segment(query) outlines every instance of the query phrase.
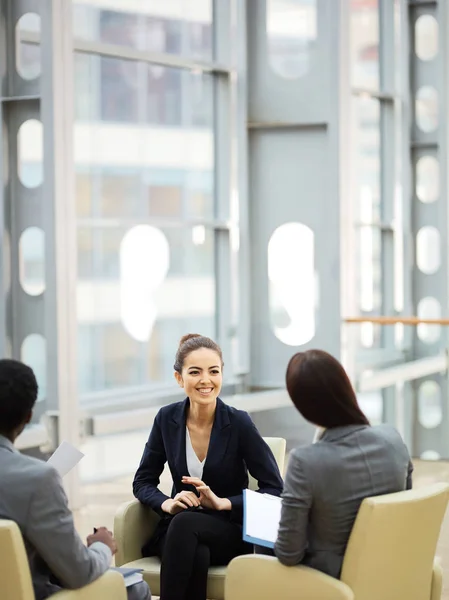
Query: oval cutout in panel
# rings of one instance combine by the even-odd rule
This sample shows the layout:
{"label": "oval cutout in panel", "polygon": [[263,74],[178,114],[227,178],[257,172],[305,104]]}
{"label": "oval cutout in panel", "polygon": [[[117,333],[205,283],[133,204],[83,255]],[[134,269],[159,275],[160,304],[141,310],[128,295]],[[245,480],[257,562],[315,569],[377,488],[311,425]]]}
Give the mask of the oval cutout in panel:
{"label": "oval cutout in panel", "polygon": [[428,15],[422,15],[415,21],[415,51],[419,59],[426,61],[433,59],[436,55],[438,51],[438,34],[439,32],[438,23],[434,16],[426,14]]}
{"label": "oval cutout in panel", "polygon": [[38,400],[43,400],[47,394],[47,355],[46,340],[41,334],[30,334],[24,340],[21,347],[21,360],[33,369],[39,386]]}
{"label": "oval cutout in panel", "polygon": [[418,391],[418,419],[420,424],[427,429],[433,429],[442,423],[442,412],[441,389],[437,382],[431,380],[427,380],[420,385]]}
{"label": "oval cutout in panel", "polygon": [[45,235],[43,230],[37,227],[30,227],[23,232],[20,238],[19,245],[19,277],[22,288],[28,294],[32,296],[40,296],[45,290]]}
{"label": "oval cutout in panel", "polygon": [[270,66],[276,74],[286,79],[297,79],[305,75],[309,70],[312,45],[317,37],[317,0],[267,0],[266,9],[266,18],[268,54]]}
{"label": "oval cutout in panel", "polygon": [[35,188],[42,184],[43,180],[43,127],[41,122],[36,119],[29,119],[20,126],[18,133],[17,147],[18,155],[18,174],[20,182],[27,188]]}
{"label": "oval cutout in panel", "polygon": [[120,248],[120,279],[121,319],[124,327],[131,337],[140,342],[145,342],[149,340],[157,317],[155,294],[164,281],[169,269],[170,261],[170,251],[169,244],[165,235],[160,229],[149,225],[138,225],[129,230],[123,238]]}
{"label": "oval cutout in panel", "polygon": [[315,291],[316,285],[314,267],[314,232],[304,224],[292,222],[279,226],[273,233],[268,244],[268,250],[269,310],[272,329],[276,337],[283,343],[290,346],[300,346],[310,341],[315,336]]}
{"label": "oval cutout in panel", "polygon": [[420,456],[421,461],[422,460],[431,461],[437,461],[441,459],[441,455],[437,452],[432,450],[426,450],[428,451],[424,451]]}
{"label": "oval cutout in panel", "polygon": [[[425,297],[418,302],[417,312],[419,319],[441,319],[441,306],[439,301],[433,297]],[[420,341],[429,344],[435,343],[439,340],[441,333],[441,326],[439,325],[420,323],[417,327],[417,334]]]}
{"label": "oval cutout in panel", "polygon": [[439,232],[434,226],[424,226],[418,232],[416,238],[416,244],[417,266],[424,274],[433,274],[437,272],[441,263],[440,236]]}
{"label": "oval cutout in panel", "polygon": [[429,133],[435,131],[438,125],[438,94],[435,88],[431,86],[423,86],[418,91],[416,95],[415,106],[417,126],[424,132]]}
{"label": "oval cutout in panel", "polygon": [[439,179],[440,175],[439,162],[434,156],[423,156],[417,161],[416,168],[416,193],[419,200],[424,203],[430,203],[434,202],[438,199],[440,191],[440,183]]}
{"label": "oval cutout in panel", "polygon": [[29,12],[23,15],[17,22],[15,31],[16,41],[16,68],[19,75],[26,80],[33,80],[40,76],[41,72],[41,49],[40,45],[41,25],[41,17],[36,13]]}

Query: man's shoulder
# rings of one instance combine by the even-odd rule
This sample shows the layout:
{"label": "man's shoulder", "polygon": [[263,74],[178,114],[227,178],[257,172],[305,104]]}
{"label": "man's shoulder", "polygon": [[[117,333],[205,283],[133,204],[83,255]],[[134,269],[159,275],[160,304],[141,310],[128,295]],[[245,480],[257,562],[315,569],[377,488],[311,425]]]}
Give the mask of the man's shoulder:
{"label": "man's shoulder", "polygon": [[16,479],[24,479],[29,486],[34,488],[41,482],[53,480],[57,478],[57,471],[45,461],[16,452],[5,454],[0,462],[0,473],[6,478],[10,477]]}

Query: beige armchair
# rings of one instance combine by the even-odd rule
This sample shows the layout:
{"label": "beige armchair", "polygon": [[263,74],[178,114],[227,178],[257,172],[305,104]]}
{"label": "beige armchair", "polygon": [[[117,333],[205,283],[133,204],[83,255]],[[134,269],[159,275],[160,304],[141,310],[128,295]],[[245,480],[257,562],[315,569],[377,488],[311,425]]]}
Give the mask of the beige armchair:
{"label": "beige armchair", "polygon": [[424,488],[366,499],[362,504],[347,547],[340,581],[305,566],[285,567],[272,557],[254,555],[238,557],[228,565],[225,590],[225,600],[247,600],[252,597],[261,600],[271,600],[276,597],[285,600],[296,600],[301,597],[310,600],[440,600],[442,588],[442,570],[435,558],[436,547],[449,496],[449,485],[437,484]]}
{"label": "beige armchair", "polygon": [[[144,544],[149,538],[154,530],[159,518],[153,511],[135,500],[121,506],[115,516],[114,533],[119,549],[116,555],[116,565],[143,569],[143,575],[145,580],[149,585],[153,595],[157,596],[161,593],[159,579],[160,573],[160,560],[156,557],[142,558],[141,549]],[[208,598],[212,600],[224,600],[224,587],[226,567],[214,567],[209,570],[208,585]],[[286,442],[281,438],[264,438],[272,450],[282,475],[284,470]],[[256,489],[257,485],[254,479],[250,478],[249,488]]]}
{"label": "beige armchair", "polygon": [[[16,523],[6,520],[0,520],[0,600],[35,600],[27,556],[20,531]],[[126,600],[127,596],[123,578],[119,573],[110,571],[93,583],[77,590],[69,590],[60,592],[52,596],[52,600]]]}

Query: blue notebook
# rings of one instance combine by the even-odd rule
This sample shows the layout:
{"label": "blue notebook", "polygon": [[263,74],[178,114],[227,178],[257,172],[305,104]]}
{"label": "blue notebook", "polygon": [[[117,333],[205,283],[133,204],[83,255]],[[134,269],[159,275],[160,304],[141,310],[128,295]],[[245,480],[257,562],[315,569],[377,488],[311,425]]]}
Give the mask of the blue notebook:
{"label": "blue notebook", "polygon": [[281,513],[281,498],[267,494],[263,494],[246,489],[243,493],[244,501],[243,510],[244,510],[243,533],[243,540],[250,543],[261,546],[270,548],[274,548],[278,530]]}

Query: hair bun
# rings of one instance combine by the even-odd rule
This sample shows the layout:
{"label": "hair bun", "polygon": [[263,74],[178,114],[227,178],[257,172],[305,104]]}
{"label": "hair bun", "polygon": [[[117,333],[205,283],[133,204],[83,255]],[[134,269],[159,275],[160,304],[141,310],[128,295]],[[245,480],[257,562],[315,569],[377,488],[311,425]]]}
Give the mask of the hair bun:
{"label": "hair bun", "polygon": [[196,338],[203,337],[199,334],[195,333],[190,333],[185,335],[180,339],[179,346],[179,347],[183,346],[185,343],[191,339]]}

